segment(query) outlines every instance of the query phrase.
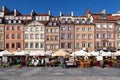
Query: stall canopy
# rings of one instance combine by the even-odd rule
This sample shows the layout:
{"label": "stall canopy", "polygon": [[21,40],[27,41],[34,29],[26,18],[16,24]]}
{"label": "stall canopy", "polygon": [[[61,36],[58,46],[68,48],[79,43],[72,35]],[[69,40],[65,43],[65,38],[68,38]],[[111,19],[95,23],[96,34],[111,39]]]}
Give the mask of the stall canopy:
{"label": "stall canopy", "polygon": [[120,56],[120,51],[118,51],[114,53],[114,56]]}
{"label": "stall canopy", "polygon": [[87,52],[83,50],[78,51],[74,52],[70,55],[73,56],[90,56],[90,53]]}
{"label": "stall canopy", "polygon": [[51,56],[52,52],[53,51],[44,51],[44,56]]}
{"label": "stall canopy", "polygon": [[14,55],[12,53],[6,50],[5,51],[1,51],[0,54],[0,56],[4,56],[5,55],[10,56]]}
{"label": "stall canopy", "polygon": [[93,51],[89,53],[91,54],[89,55],[94,56],[99,56],[99,53],[101,52],[96,51],[98,52]]}
{"label": "stall canopy", "polygon": [[26,51],[15,51],[17,52],[13,52],[15,56],[24,56],[29,53]]}
{"label": "stall canopy", "polygon": [[104,56],[112,56],[112,52],[103,52],[99,55]]}
{"label": "stall canopy", "polygon": [[52,54],[52,56],[58,56],[62,57],[66,56],[70,56],[70,54],[64,50],[62,49],[59,50]]}
{"label": "stall canopy", "polygon": [[33,51],[28,54],[31,56],[44,56],[45,54],[45,52],[43,51]]}

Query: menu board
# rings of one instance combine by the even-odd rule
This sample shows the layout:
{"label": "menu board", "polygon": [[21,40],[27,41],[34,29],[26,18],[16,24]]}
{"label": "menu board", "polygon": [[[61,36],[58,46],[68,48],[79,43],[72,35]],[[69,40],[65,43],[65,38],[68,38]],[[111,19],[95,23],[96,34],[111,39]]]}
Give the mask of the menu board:
{"label": "menu board", "polygon": [[74,57],[69,57],[69,62],[74,62]]}
{"label": "menu board", "polygon": [[103,56],[97,56],[97,59],[98,61],[103,60]]}
{"label": "menu board", "polygon": [[3,64],[4,63],[8,62],[8,57],[7,56],[3,56],[2,59]]}

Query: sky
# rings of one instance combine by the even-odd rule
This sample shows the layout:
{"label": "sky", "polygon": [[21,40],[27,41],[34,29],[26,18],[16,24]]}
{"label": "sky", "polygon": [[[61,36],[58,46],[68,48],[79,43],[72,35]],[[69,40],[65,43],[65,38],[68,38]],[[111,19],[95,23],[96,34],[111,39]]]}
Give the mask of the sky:
{"label": "sky", "polygon": [[119,9],[120,11],[120,0],[0,0],[0,7],[2,8],[3,5],[7,7],[12,11],[13,9],[17,9],[21,12],[20,13],[24,14],[28,14],[30,13],[32,9],[37,13],[48,13],[48,9],[49,10],[53,13],[51,14],[56,16],[59,15],[60,10],[63,14],[70,14],[71,11],[73,11],[75,16],[79,16],[80,14],[80,16],[84,14],[86,10],[87,9],[89,8],[91,12],[96,13],[100,12],[104,9],[106,9],[106,12],[109,13],[116,13]]}

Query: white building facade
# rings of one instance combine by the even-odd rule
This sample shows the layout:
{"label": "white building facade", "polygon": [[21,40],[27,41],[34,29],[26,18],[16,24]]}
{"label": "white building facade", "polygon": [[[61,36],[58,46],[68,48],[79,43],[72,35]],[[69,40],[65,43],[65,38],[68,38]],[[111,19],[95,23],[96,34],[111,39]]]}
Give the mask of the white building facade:
{"label": "white building facade", "polygon": [[31,22],[26,25],[25,26],[24,30],[25,28],[24,32],[25,30],[24,35],[25,40],[24,38],[25,41],[25,45],[24,43],[25,47],[24,45],[26,51],[38,51],[39,50],[44,51],[45,44],[44,39],[44,35],[45,25],[37,21],[33,21]]}

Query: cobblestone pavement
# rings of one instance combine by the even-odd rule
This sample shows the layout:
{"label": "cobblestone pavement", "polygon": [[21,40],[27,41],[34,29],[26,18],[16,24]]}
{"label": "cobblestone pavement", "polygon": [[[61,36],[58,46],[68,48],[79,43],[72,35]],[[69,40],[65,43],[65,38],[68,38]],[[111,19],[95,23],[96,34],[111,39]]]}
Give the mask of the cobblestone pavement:
{"label": "cobblestone pavement", "polygon": [[117,68],[102,68],[98,67],[88,68],[90,69],[86,68],[73,68],[63,69],[60,67],[35,67],[21,68],[17,68],[13,67],[15,68],[11,67],[13,68],[0,68],[0,80],[71,80],[69,79],[74,80],[119,80],[120,78],[120,67],[119,69]]}

